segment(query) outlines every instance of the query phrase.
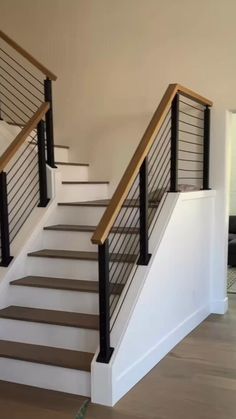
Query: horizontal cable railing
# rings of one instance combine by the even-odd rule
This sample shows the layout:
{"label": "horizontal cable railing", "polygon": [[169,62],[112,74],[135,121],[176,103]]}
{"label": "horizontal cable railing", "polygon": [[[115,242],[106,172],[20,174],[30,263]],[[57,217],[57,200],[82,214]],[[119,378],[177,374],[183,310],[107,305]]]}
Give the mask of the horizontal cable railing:
{"label": "horizontal cable railing", "polygon": [[9,37],[0,30],[0,119],[14,126],[24,126],[34,114],[42,103],[48,102],[50,106],[45,117],[46,130],[47,162],[51,167],[55,167],[54,156],[53,121],[52,96],[52,80],[56,80],[57,77]]}
{"label": "horizontal cable railing", "polygon": [[0,132],[6,130],[12,139],[9,145],[0,157],[0,266],[8,266],[12,258],[10,253],[11,243],[17,235],[34,208],[38,206],[46,206],[48,202],[46,174],[46,161],[51,167],[55,167],[54,156],[52,99],[52,80],[56,80],[56,76],[0,30]]}
{"label": "horizontal cable railing", "polygon": [[48,204],[46,168],[45,137],[45,117],[50,105],[47,103],[43,103],[30,120],[19,133],[0,158],[0,262],[0,266],[8,266],[12,258],[10,252],[11,244],[35,207],[38,206],[44,207]]}
{"label": "horizontal cable railing", "polygon": [[100,320],[100,351],[97,361],[108,363],[113,350],[110,345],[110,334],[138,266],[148,264],[151,256],[149,252],[149,240],[168,193],[173,192],[205,189],[209,188],[209,147],[210,107],[212,102],[193,92],[177,84],[169,86],[147,129],[98,226],[92,238],[93,243],[98,244],[99,258],[99,298]]}
{"label": "horizontal cable railing", "polygon": [[205,110],[204,106],[200,104],[196,104],[193,100],[185,98],[180,98],[179,103],[179,133],[178,156],[178,178],[180,185],[185,184],[197,189],[203,189],[203,168],[204,146],[204,114]]}

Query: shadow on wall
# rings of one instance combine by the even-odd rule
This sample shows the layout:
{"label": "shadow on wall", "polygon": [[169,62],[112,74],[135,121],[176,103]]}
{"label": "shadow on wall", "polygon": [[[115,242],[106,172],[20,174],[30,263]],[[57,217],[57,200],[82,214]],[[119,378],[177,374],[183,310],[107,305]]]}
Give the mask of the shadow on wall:
{"label": "shadow on wall", "polygon": [[106,121],[100,123],[90,134],[94,145],[90,151],[89,160],[91,164],[91,178],[110,181],[110,194],[113,193],[145,131],[152,117],[152,114],[140,114],[138,115],[122,115],[112,116]]}

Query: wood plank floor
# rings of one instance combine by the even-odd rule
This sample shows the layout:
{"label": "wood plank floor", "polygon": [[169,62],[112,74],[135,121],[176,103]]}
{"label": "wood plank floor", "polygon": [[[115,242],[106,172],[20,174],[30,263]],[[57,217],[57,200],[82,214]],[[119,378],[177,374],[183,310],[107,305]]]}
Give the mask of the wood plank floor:
{"label": "wood plank floor", "polygon": [[96,406],[89,407],[86,419],[102,418],[107,419],[236,419],[236,295],[229,295],[230,309],[226,316],[212,315],[187,337],[167,356],[112,409]]}
{"label": "wood plank floor", "polygon": [[[90,405],[86,415],[86,419],[236,419],[236,295],[229,295],[230,311],[224,316],[212,315],[185,339],[164,359],[113,408],[107,408],[95,405]],[[12,418],[23,419],[74,419],[77,412],[84,398],[18,386],[14,384],[0,383],[0,419]]]}
{"label": "wood plank floor", "polygon": [[74,419],[80,407],[86,398],[81,396],[77,396],[51,391],[10,383],[0,381],[0,418],[3,419]]}

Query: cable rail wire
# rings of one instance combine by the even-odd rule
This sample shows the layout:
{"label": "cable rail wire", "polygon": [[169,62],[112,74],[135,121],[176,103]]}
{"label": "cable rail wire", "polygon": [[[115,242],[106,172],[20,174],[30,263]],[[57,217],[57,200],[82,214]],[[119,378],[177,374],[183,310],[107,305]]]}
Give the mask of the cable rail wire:
{"label": "cable rail wire", "polygon": [[46,206],[48,202],[46,170],[46,161],[50,167],[55,167],[54,158],[52,101],[52,80],[56,80],[56,76],[48,70],[0,30],[0,120],[11,125],[14,129],[16,137],[0,158],[0,253],[0,266],[8,266],[12,258],[10,254],[10,246],[13,241],[36,206]]}
{"label": "cable rail wire", "polygon": [[[180,90],[175,95],[170,103],[157,133],[147,154],[144,158],[138,173],[129,186],[129,191],[126,195],[106,238],[101,242],[92,238],[93,243],[98,243],[99,257],[99,291],[100,313],[100,352],[96,361],[108,363],[114,348],[110,347],[110,335],[139,265],[147,265],[151,256],[148,249],[148,243],[165,204],[169,192],[177,192],[183,190],[194,190],[207,189],[209,181],[209,109],[210,103],[202,104],[202,98],[191,98],[189,92],[182,94]],[[108,207],[97,229],[105,218]]]}

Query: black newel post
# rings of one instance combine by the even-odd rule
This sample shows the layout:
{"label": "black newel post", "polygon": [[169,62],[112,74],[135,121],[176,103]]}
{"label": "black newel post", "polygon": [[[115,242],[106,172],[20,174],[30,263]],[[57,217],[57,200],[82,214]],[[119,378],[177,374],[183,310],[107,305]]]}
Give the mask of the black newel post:
{"label": "black newel post", "polygon": [[106,363],[108,364],[114,349],[110,345],[110,318],[109,297],[110,293],[109,276],[109,244],[108,239],[103,244],[98,246],[99,268],[99,311],[100,315],[99,319],[100,331],[100,350],[99,354],[97,358],[97,362]]}
{"label": "black newel post", "polygon": [[40,195],[39,207],[46,207],[49,201],[47,193],[47,178],[46,169],[45,148],[45,136],[44,123],[42,120],[38,123],[37,127],[38,149],[38,157],[39,179],[39,197]]}
{"label": "black newel post", "polygon": [[141,166],[139,173],[139,183],[140,205],[140,230],[139,234],[140,244],[140,255],[138,261],[138,265],[148,265],[151,256],[148,251],[148,193],[148,158],[146,157]]}
{"label": "black newel post", "polygon": [[171,154],[170,175],[170,192],[177,192],[178,190],[178,157],[179,123],[179,96],[177,93],[176,95],[172,102],[171,113]]}
{"label": "black newel post", "polygon": [[47,77],[44,81],[44,90],[45,102],[49,102],[50,103],[50,107],[45,117],[46,123],[46,134],[47,156],[47,164],[53,168],[55,167],[54,148],[54,137],[53,120],[53,116],[52,95],[52,81],[48,78]]}
{"label": "black newel post", "polygon": [[209,169],[210,149],[210,110],[209,106],[206,106],[204,113],[204,134],[203,155],[203,190],[209,190]]}
{"label": "black newel post", "polygon": [[10,240],[9,229],[8,208],[7,185],[6,173],[2,171],[0,174],[0,220],[1,242],[1,257],[0,266],[2,266],[7,267],[10,263],[13,258],[10,255]]}

